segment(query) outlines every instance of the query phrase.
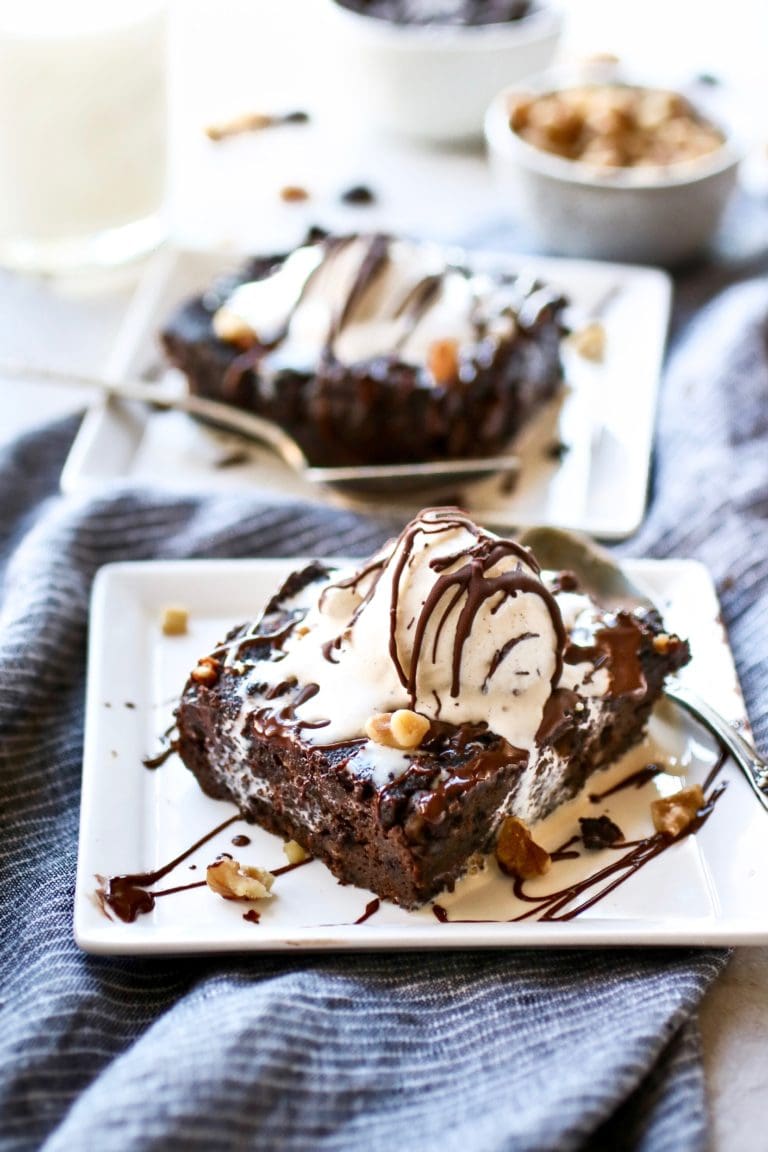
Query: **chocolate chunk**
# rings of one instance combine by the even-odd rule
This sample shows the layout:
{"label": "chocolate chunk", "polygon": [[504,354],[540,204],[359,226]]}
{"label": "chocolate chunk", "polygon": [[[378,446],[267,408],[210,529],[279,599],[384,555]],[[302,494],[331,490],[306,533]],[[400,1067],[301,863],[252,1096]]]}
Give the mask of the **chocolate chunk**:
{"label": "chocolate chunk", "polygon": [[596,818],[580,818],[581,834],[585,848],[592,850],[598,850],[612,845],[625,839],[622,830],[608,817],[603,815]]}
{"label": "chocolate chunk", "polygon": [[356,206],[366,206],[375,203],[376,199],[376,195],[368,186],[360,184],[351,187],[342,193],[340,199],[346,204]]}
{"label": "chocolate chunk", "polygon": [[545,450],[545,456],[549,459],[558,462],[562,461],[570,450],[570,446],[561,441],[554,441],[547,446]]}

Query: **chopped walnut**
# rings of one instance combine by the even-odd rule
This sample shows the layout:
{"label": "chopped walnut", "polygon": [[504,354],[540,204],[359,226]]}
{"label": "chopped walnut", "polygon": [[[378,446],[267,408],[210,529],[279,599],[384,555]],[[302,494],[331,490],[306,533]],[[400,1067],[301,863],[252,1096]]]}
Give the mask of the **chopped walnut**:
{"label": "chopped walnut", "polygon": [[221,666],[219,661],[212,657],[204,657],[198,663],[191,673],[191,679],[197,683],[206,684],[212,684],[217,680]]}
{"label": "chopped walnut", "polygon": [[253,346],[257,342],[257,337],[253,330],[240,316],[223,306],[217,310],[213,317],[212,324],[214,333],[219,340],[245,350]]}
{"label": "chopped walnut", "polygon": [[448,338],[434,341],[429,347],[427,359],[427,365],[428,369],[438,384],[447,384],[457,379],[459,370],[458,341]]}
{"label": "chopped walnut", "polygon": [[430,722],[426,717],[409,709],[399,709],[391,713],[379,713],[369,718],[365,725],[365,733],[373,742],[386,746],[406,750],[418,747],[429,730]]}
{"label": "chopped walnut", "polygon": [[480,852],[476,852],[469,857],[467,861],[465,870],[467,875],[472,876],[478,875],[485,871],[487,864],[487,859],[486,855]]}
{"label": "chopped walnut", "polygon": [[226,899],[257,900],[272,897],[271,889],[275,878],[268,870],[241,864],[235,859],[224,857],[209,865],[206,874],[206,882],[214,892]]}
{"label": "chopped walnut", "polygon": [[187,609],[179,606],[168,606],[163,611],[161,624],[161,628],[164,635],[171,636],[178,636],[187,633],[189,614]]}
{"label": "chopped walnut", "polygon": [[526,97],[517,97],[508,110],[511,129],[533,146],[561,157],[601,168],[634,167],[646,165],[667,165],[700,158],[713,152],[724,144],[723,133],[705,118],[680,94],[673,91],[620,84],[602,84],[569,88]]}
{"label": "chopped walnut", "polygon": [[229,137],[252,131],[258,131],[272,126],[275,122],[275,117],[267,114],[257,113],[244,113],[228,120],[207,126],[204,131],[210,140],[218,142]]}
{"label": "chopped walnut", "polygon": [[301,863],[309,858],[309,854],[297,841],[292,839],[284,843],[283,847],[283,851],[290,864],[296,864]]}
{"label": "chopped walnut", "polygon": [[652,644],[655,651],[660,654],[665,654],[669,649],[671,642],[671,638],[669,634],[665,633],[661,633],[653,637]]}
{"label": "chopped walnut", "polygon": [[283,201],[287,203],[297,203],[305,201],[309,198],[309,192],[303,187],[296,185],[286,185],[281,188],[280,192],[280,196]]}
{"label": "chopped walnut", "polygon": [[522,879],[529,879],[546,874],[551,866],[551,859],[547,851],[534,842],[526,825],[515,817],[509,816],[503,820],[497,839],[495,853],[498,864],[503,872]]}
{"label": "chopped walnut", "polygon": [[697,784],[688,787],[670,796],[658,799],[651,803],[651,814],[656,831],[667,837],[676,838],[691,825],[705,802],[702,786]]}
{"label": "chopped walnut", "polygon": [[573,347],[582,358],[598,363],[604,361],[606,344],[606,334],[603,325],[598,322],[592,322],[579,331],[574,332],[570,339]]}

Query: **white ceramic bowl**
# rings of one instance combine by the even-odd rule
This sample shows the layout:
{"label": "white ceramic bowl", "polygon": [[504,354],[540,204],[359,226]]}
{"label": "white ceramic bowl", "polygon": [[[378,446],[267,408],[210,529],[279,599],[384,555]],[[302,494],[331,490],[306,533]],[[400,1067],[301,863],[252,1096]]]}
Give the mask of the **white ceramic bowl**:
{"label": "white ceramic bowl", "polygon": [[562,26],[561,14],[554,5],[541,2],[523,19],[502,24],[474,26],[401,25],[352,11],[335,0],[320,0],[336,59],[337,81],[345,102],[377,128],[435,141],[463,140],[481,136],[485,111],[493,95],[504,85],[513,84],[548,67],[554,55]]}
{"label": "white ceramic bowl", "polygon": [[[685,92],[693,104],[725,133],[724,145],[706,156],[667,167],[599,168],[553,155],[525,141],[509,127],[510,104],[517,95],[550,92],[584,82],[584,75],[552,74],[501,92],[492,101],[485,118],[485,132],[492,169],[511,206],[544,250],[562,255],[675,266],[696,254],[711,240],[736,181],[738,164],[744,153],[735,133],[706,103]],[[622,77],[625,82],[642,83]]]}

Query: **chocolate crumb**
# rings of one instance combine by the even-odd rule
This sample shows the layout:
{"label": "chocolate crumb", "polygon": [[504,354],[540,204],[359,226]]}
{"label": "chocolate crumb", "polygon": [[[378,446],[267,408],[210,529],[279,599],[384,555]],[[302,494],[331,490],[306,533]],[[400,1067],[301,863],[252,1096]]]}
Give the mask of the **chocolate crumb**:
{"label": "chocolate crumb", "polygon": [[367,206],[376,202],[376,196],[372,189],[365,185],[362,184],[351,187],[342,193],[340,198],[343,203],[354,206]]}
{"label": "chocolate crumb", "polygon": [[124,704],[125,708],[132,710],[136,710],[136,705],[134,702],[130,701],[126,701]]}
{"label": "chocolate crumb", "polygon": [[329,236],[329,232],[315,223],[309,227],[304,243],[307,245],[315,244],[325,239]]}
{"label": "chocolate crumb", "polygon": [[560,463],[570,451],[570,446],[562,441],[554,441],[545,448],[545,456],[549,459]]}
{"label": "chocolate crumb", "polygon": [[557,592],[575,592],[579,590],[579,582],[575,573],[569,570],[563,570],[557,574],[553,582],[553,590]]}
{"label": "chocolate crumb", "polygon": [[233,837],[231,841],[234,846],[240,847],[249,845],[251,843],[251,839],[246,835],[242,834],[238,834]]}
{"label": "chocolate crumb", "polygon": [[284,124],[307,124],[310,120],[310,116],[305,110],[296,110],[283,115],[279,120]]}
{"label": "chocolate crumb", "polygon": [[260,923],[260,913],[253,909],[251,909],[243,914],[243,919],[249,922],[256,924]]}
{"label": "chocolate crumb", "polygon": [[698,74],[696,78],[697,83],[702,85],[714,87],[719,86],[721,82],[720,78],[711,73],[703,72]]}
{"label": "chocolate crumb", "polygon": [[592,850],[598,850],[610,846],[619,841],[624,840],[624,833],[606,814],[596,818],[580,818],[581,834],[585,848]]}

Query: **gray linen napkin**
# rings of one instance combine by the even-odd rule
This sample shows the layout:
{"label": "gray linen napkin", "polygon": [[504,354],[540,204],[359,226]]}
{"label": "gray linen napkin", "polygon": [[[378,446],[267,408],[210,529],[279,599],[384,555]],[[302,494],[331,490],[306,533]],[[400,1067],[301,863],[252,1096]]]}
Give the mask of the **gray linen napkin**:
{"label": "gray linen napkin", "polygon": [[[90,501],[63,500],[55,494],[57,473],[75,428],[69,421],[19,441],[0,456],[0,549],[7,564],[0,629],[0,987],[0,1148],[55,1151],[164,1149],[439,1149],[484,1152],[587,1149],[700,1150],[706,1146],[706,1113],[694,1010],[727,957],[715,950],[528,951],[146,960],[92,958],[77,952],[71,932],[82,737],[84,665],[89,587],[97,567],[112,560],[158,557],[365,553],[389,534],[390,524],[306,506],[266,507],[253,497],[178,498],[147,491],[118,491]],[[634,553],[701,555],[716,574],[756,732],[765,743],[768,630],[768,287],[755,282],[729,291],[683,335],[665,381],[652,509]]]}

